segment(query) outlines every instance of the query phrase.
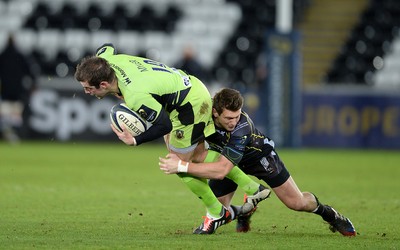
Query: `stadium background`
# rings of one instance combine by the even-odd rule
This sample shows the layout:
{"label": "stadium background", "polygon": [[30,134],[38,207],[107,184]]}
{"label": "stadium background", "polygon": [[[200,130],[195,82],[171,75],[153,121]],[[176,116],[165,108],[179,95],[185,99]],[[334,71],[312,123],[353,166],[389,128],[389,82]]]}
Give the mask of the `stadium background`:
{"label": "stadium background", "polygon": [[293,29],[284,31],[277,29],[277,0],[121,0],[117,1],[85,0],[74,1],[58,0],[0,0],[0,49],[4,46],[9,32],[14,33],[18,46],[28,57],[37,78],[38,87],[28,103],[24,126],[24,139],[36,139],[65,141],[86,140],[95,141],[116,140],[109,128],[108,112],[116,100],[110,99],[100,101],[85,96],[78,83],[72,78],[76,64],[84,55],[92,54],[97,47],[106,42],[113,42],[120,52],[141,55],[173,65],[180,59],[184,47],[189,43],[195,47],[198,59],[211,74],[206,83],[213,92],[223,85],[241,90],[246,98],[246,111],[252,114],[257,125],[281,146],[400,148],[400,51],[399,26],[400,2],[393,0],[359,0],[355,1],[303,0],[293,0],[291,25]]}

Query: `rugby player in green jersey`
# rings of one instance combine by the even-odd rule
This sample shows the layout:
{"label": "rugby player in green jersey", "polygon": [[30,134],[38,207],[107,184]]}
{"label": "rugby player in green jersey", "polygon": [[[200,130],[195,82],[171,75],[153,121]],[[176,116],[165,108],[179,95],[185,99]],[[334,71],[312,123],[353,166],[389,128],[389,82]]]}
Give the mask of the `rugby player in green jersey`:
{"label": "rugby player in green jersey", "polygon": [[[250,117],[242,110],[243,98],[237,90],[225,88],[215,94],[213,104],[213,117],[217,132],[205,139],[212,149],[222,154],[219,160],[211,163],[190,163],[186,172],[196,176],[212,179],[209,184],[216,195],[225,206],[229,206],[237,185],[228,179],[218,180],[224,178],[223,174],[235,166],[239,166],[244,172],[265,181],[273,190],[279,199],[290,209],[318,214],[329,224],[332,231],[338,231],[345,236],[356,236],[356,231],[350,220],[337,212],[330,206],[321,204],[315,195],[309,192],[301,192],[275,150],[273,141],[256,129]],[[178,162],[182,163],[176,155],[170,154],[165,158],[160,158],[160,169],[168,174],[179,173]],[[250,217],[252,213],[237,216],[237,231],[246,232],[250,230]]]}
{"label": "rugby player in green jersey", "polygon": [[[128,145],[135,146],[163,137],[170,152],[176,154],[186,162],[197,162],[207,156],[206,161],[210,161],[215,159],[216,154],[207,154],[205,147],[204,138],[215,132],[212,116],[212,99],[205,85],[197,78],[182,71],[150,59],[122,54],[117,54],[112,44],[105,44],[97,50],[96,55],[83,58],[77,67],[75,74],[76,80],[80,82],[85,92],[100,99],[107,95],[113,95],[123,100],[129,108],[140,114],[142,118],[153,124],[151,127],[140,135],[134,137],[125,129],[121,132],[112,127],[118,138]],[[259,202],[269,196],[270,190],[255,182],[238,168],[233,169],[226,175],[236,183],[251,197],[242,207],[234,206],[224,207],[215,196],[209,186],[206,179],[192,176],[186,172],[188,164],[179,164],[180,173],[178,175],[193,193],[200,198],[207,210],[207,215],[200,229],[195,230],[194,234],[211,234],[220,226],[227,223],[241,213],[245,213]]]}

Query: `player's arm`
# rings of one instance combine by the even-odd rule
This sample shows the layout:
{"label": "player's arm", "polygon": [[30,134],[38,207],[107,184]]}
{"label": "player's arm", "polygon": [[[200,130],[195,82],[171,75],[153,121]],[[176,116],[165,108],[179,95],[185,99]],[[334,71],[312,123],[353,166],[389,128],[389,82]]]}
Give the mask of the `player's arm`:
{"label": "player's arm", "polygon": [[[128,90],[130,91],[126,90],[128,95],[130,94],[135,96],[134,99],[125,100],[126,105],[133,110],[140,114],[143,119],[152,124],[153,125],[141,134],[132,138],[129,138],[128,142],[135,141],[129,144],[122,139],[126,144],[131,145],[139,145],[146,142],[149,142],[162,137],[167,134],[172,130],[172,123],[167,112],[163,109],[160,103],[156,100],[148,93],[133,93],[132,89]],[[130,135],[124,134],[128,137]]]}
{"label": "player's arm", "polygon": [[162,109],[161,110],[159,115],[151,127],[147,130],[141,134],[135,137],[136,143],[136,145],[143,144],[141,143],[152,141],[156,139],[160,138],[169,133],[172,129],[172,123],[168,116],[167,112]]}
{"label": "player's arm", "polygon": [[234,166],[232,162],[222,155],[219,158],[216,162],[202,163],[195,163],[183,161],[176,155],[171,153],[164,158],[160,157],[159,160],[159,164],[160,168],[164,173],[169,174],[184,173],[188,173],[194,176],[210,179],[223,179],[231,170]]}

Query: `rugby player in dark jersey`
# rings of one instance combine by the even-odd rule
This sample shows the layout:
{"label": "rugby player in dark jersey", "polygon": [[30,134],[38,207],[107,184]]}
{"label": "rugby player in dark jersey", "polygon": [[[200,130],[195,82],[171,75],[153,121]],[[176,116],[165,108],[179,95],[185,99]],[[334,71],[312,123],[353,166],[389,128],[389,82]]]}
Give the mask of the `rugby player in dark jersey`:
{"label": "rugby player in dark jersey", "polygon": [[[189,163],[187,172],[193,175],[210,179],[209,184],[215,194],[225,206],[229,206],[237,186],[234,182],[224,177],[233,166],[238,166],[247,174],[252,175],[266,182],[273,190],[279,199],[289,208],[293,210],[314,213],[321,216],[324,221],[328,222],[333,232],[339,231],[343,236],[356,236],[356,231],[350,220],[336,211],[330,206],[322,204],[312,192],[301,192],[275,150],[273,141],[255,128],[254,124],[248,115],[242,111],[243,98],[239,92],[233,89],[224,88],[213,97],[213,118],[216,129],[216,133],[206,138],[211,150],[219,152],[221,156],[215,162],[207,163]],[[160,158],[160,169],[168,174],[179,173],[177,164],[180,160],[175,154],[169,154],[164,158]],[[246,232],[250,230],[250,219],[252,212],[237,217],[237,232]],[[257,207],[255,205],[252,211],[254,212]]]}

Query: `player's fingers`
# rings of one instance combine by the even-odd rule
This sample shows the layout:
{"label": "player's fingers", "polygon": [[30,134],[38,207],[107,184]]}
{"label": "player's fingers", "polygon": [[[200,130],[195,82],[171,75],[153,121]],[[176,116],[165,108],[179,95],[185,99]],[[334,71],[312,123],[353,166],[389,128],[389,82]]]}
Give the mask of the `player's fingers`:
{"label": "player's fingers", "polygon": [[113,126],[115,125],[110,124],[111,127],[115,134],[116,133],[118,136],[120,132]]}
{"label": "player's fingers", "polygon": [[159,163],[160,167],[160,170],[164,172],[166,174],[170,174],[169,169],[164,166],[163,164]]}
{"label": "player's fingers", "polygon": [[126,127],[125,126],[121,126],[122,130],[122,133],[125,135],[130,135],[130,133]]}
{"label": "player's fingers", "polygon": [[167,170],[168,163],[166,162],[169,160],[160,157],[159,159],[159,163],[160,169],[165,170]]}

